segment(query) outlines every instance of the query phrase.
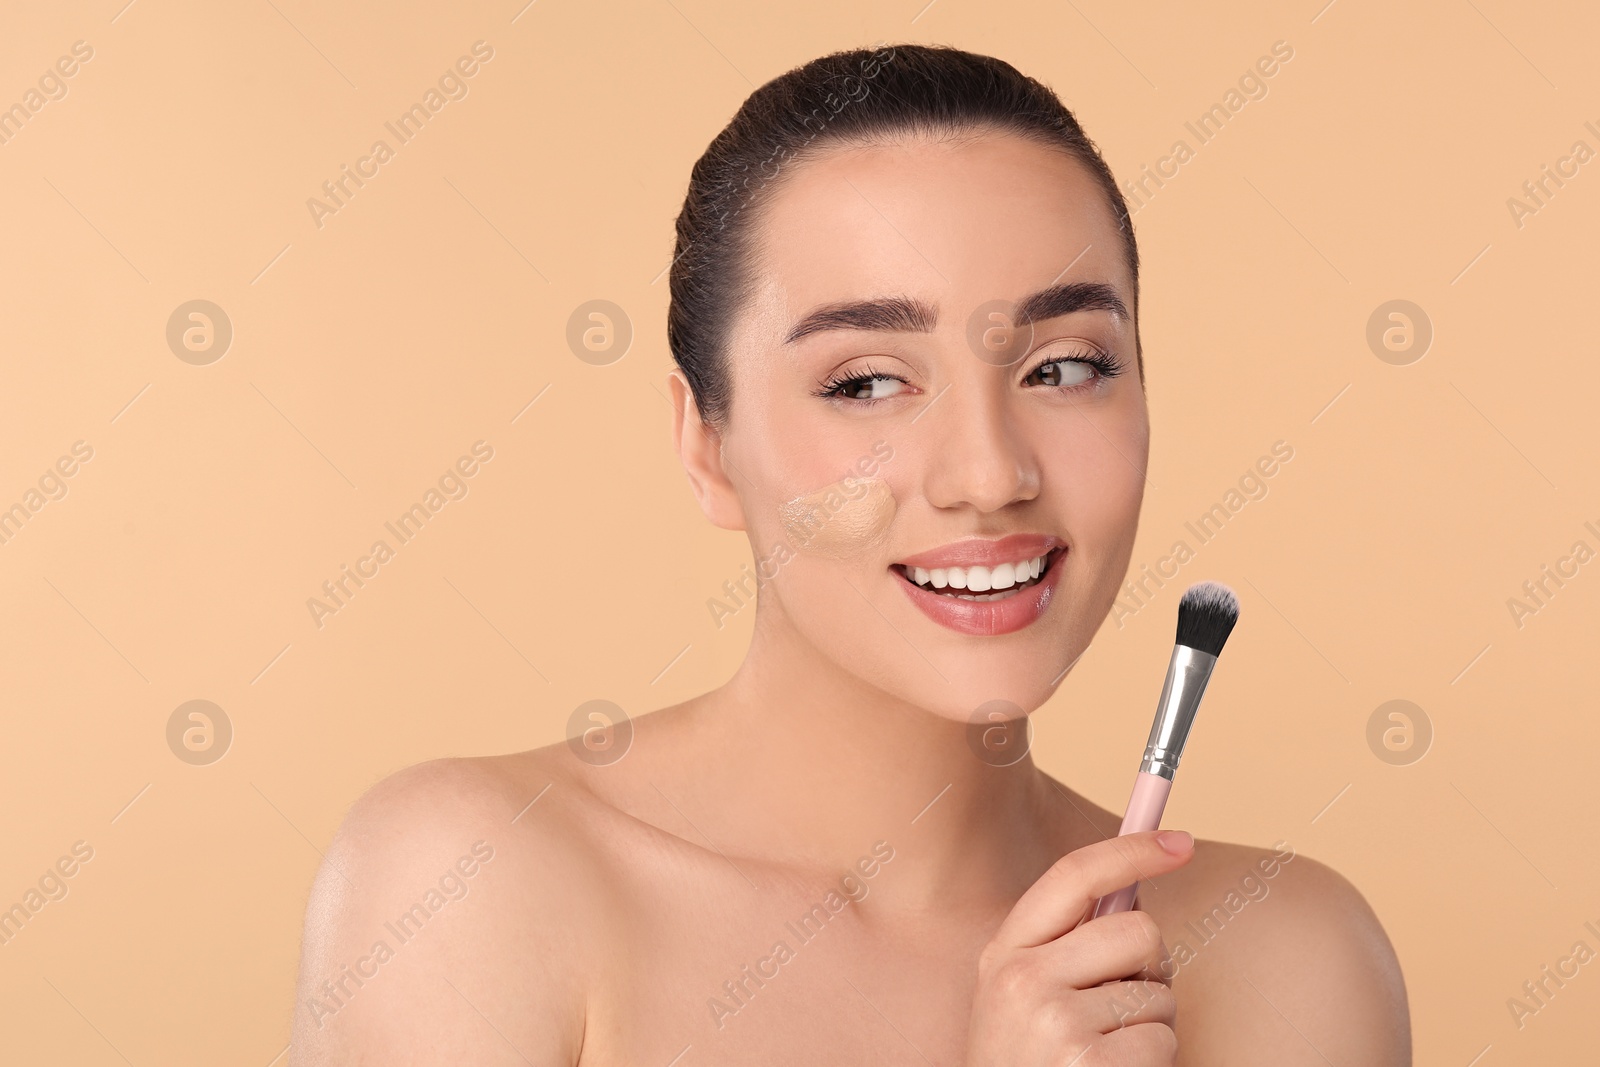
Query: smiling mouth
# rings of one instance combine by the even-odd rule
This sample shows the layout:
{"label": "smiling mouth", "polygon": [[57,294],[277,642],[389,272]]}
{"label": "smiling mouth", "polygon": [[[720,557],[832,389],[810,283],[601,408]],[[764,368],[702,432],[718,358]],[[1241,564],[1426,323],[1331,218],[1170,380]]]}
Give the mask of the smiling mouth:
{"label": "smiling mouth", "polygon": [[993,601],[1011,598],[1043,581],[1065,547],[1058,546],[1039,556],[991,567],[977,566],[928,569],[901,564],[892,564],[891,569],[909,583],[926,592],[957,599],[972,601]]}

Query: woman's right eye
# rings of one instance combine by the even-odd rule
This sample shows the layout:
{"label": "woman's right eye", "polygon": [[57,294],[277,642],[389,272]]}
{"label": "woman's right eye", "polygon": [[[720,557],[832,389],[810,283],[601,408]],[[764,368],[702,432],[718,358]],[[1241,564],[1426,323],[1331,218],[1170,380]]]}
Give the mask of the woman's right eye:
{"label": "woman's right eye", "polygon": [[857,376],[840,382],[829,391],[829,395],[858,400],[872,400],[883,399],[897,394],[904,384],[900,379],[884,375]]}
{"label": "woman's right eye", "polygon": [[886,378],[881,374],[876,374],[870,378],[852,378],[840,388],[840,394],[853,400],[880,400],[898,393],[903,383],[899,378]]}

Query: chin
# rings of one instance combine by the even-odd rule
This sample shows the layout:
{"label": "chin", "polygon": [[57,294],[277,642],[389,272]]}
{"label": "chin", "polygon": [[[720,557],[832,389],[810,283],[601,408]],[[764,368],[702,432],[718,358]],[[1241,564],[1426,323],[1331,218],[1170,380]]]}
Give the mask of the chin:
{"label": "chin", "polygon": [[947,720],[964,724],[991,719],[996,707],[1007,706],[1006,719],[1028,714],[1043,705],[1054,693],[1095,628],[1084,620],[1046,618],[1025,630],[998,637],[938,635],[910,630],[895,620],[905,639],[889,630],[883,619],[862,604],[871,617],[855,620],[865,633],[882,632],[860,642],[842,643],[838,618],[829,631],[824,622],[821,647],[843,670],[895,699]]}

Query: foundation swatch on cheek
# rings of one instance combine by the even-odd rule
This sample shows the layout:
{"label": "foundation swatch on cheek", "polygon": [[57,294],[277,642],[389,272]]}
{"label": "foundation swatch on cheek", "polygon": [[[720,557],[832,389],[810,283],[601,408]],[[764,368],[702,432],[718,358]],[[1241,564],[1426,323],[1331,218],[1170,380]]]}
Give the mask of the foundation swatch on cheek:
{"label": "foundation swatch on cheek", "polygon": [[797,548],[839,558],[847,557],[879,541],[887,531],[892,521],[896,505],[889,487],[882,479],[848,477],[821,489],[799,496],[780,505],[779,516],[783,527]]}

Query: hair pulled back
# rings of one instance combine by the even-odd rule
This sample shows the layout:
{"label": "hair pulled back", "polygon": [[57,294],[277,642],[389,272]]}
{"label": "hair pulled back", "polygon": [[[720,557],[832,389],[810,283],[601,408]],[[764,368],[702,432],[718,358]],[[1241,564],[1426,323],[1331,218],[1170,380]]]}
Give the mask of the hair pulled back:
{"label": "hair pulled back", "polygon": [[702,419],[713,428],[724,427],[731,399],[726,348],[732,320],[755,288],[751,255],[758,212],[750,210],[777,189],[777,180],[827,145],[864,146],[918,134],[945,137],[987,132],[1012,133],[1060,150],[1082,163],[1102,188],[1123,238],[1137,306],[1139,261],[1131,219],[1123,196],[1097,148],[1052,90],[1001,60],[945,46],[903,44],[836,52],[810,61],[755,89],[695,163],[677,222],[667,324],[668,344],[691,389]]}

